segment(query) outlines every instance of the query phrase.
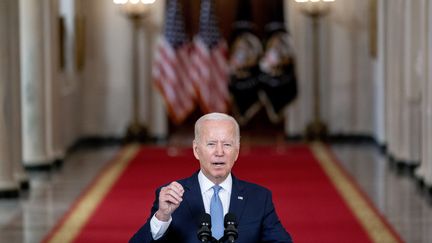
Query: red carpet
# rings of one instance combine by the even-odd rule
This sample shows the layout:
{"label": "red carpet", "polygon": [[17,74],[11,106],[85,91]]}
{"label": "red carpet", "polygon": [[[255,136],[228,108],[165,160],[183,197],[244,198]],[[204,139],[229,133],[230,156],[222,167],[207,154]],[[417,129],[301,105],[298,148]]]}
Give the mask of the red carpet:
{"label": "red carpet", "polygon": [[[295,145],[280,148],[264,147],[243,148],[233,172],[237,177],[263,185],[272,190],[277,211],[285,228],[290,232],[295,242],[400,242],[399,238],[364,197],[337,164],[331,161],[327,168],[333,176],[329,175],[309,147],[302,145]],[[154,198],[154,190],[159,186],[177,179],[187,177],[198,169],[198,163],[193,156],[191,149],[168,149],[144,146],[129,163],[115,160],[98,178],[53,231],[46,237],[45,242],[126,242],[137,229],[145,222]],[[103,194],[98,187],[99,183],[113,166],[118,166],[124,162],[124,169],[118,169],[118,177],[113,177],[112,186],[107,188],[107,193]],[[84,200],[89,194],[99,194],[99,199],[92,208],[93,200]],[[75,215],[80,213],[89,214],[87,218]],[[340,190],[344,190],[350,199],[342,195]],[[334,183],[339,183],[339,189]]]}

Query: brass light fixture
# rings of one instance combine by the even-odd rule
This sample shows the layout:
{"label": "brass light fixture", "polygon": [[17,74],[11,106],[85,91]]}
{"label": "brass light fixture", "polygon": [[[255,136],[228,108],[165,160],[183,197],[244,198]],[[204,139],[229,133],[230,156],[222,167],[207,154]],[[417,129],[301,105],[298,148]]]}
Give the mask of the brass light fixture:
{"label": "brass light fixture", "polygon": [[132,119],[127,129],[125,140],[127,142],[145,142],[148,137],[146,126],[140,121],[139,114],[140,109],[139,84],[139,66],[138,33],[143,20],[150,14],[152,5],[156,0],[113,0],[113,3],[117,5],[122,13],[127,16],[133,26],[132,47],[133,58],[132,63]]}
{"label": "brass light fixture", "polygon": [[328,14],[330,10],[330,3],[335,1],[333,0],[295,0],[296,3],[300,5],[301,12],[312,19],[313,43],[313,104],[312,108],[313,112],[313,119],[306,127],[305,132],[305,136],[307,140],[324,140],[327,136],[327,126],[322,120],[321,115],[320,104],[321,100],[320,91],[320,78],[319,73],[320,65],[319,28],[319,24],[320,18]]}

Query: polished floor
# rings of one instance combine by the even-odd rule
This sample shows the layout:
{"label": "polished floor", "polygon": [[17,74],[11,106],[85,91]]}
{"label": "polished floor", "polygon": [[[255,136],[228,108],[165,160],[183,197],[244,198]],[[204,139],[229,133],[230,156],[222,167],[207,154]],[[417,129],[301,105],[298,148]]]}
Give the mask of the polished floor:
{"label": "polished floor", "polygon": [[[116,153],[120,147],[116,146],[109,146],[95,149],[81,149],[69,155],[62,166],[55,168],[50,171],[34,172],[29,173],[32,188],[18,199],[0,199],[0,242],[23,242],[27,243],[40,242],[45,236],[99,172]],[[389,163],[376,146],[369,144],[339,144],[332,145],[335,155],[349,174],[354,178],[363,192],[367,195],[375,206],[401,236],[405,242],[422,243],[432,242],[432,203],[421,191],[409,174],[397,169]],[[242,136],[242,145],[243,149],[255,144],[271,144],[275,146],[283,146],[287,144],[281,134],[251,135],[246,132]],[[180,136],[173,136],[167,146],[189,146],[193,138],[189,135],[181,134]]]}
{"label": "polished floor", "polygon": [[346,170],[356,181],[362,191],[366,194],[377,209],[388,221],[400,235],[405,242],[420,243],[432,243],[432,204],[430,196],[421,188],[413,177],[409,170],[401,168],[392,163],[377,149],[375,145],[366,144],[360,145],[346,145],[332,145],[333,150],[341,163]]}

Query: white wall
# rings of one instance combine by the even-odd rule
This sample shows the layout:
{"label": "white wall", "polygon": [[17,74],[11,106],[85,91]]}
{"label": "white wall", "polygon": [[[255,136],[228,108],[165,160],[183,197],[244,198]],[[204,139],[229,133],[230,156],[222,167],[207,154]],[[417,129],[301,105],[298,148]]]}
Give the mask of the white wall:
{"label": "white wall", "polygon": [[[374,86],[372,58],[369,51],[369,1],[344,0],[331,3],[331,9],[328,15],[320,19],[320,64],[321,114],[322,118],[329,127],[330,134],[353,134],[372,135],[374,127],[374,116],[373,110],[375,99],[373,91]],[[297,53],[297,61],[300,95],[298,99],[290,109],[289,115],[289,133],[302,134],[306,124],[312,120],[312,95],[313,61],[312,44],[313,36],[311,19],[302,13],[300,4],[292,1],[287,1],[290,6],[288,20]]]}
{"label": "white wall", "polygon": [[[85,11],[86,21],[86,62],[84,70],[84,77],[81,89],[83,94],[82,105],[82,126],[84,135],[107,136],[123,136],[126,128],[131,119],[132,105],[132,68],[131,64],[132,58],[132,24],[127,17],[122,14],[116,5],[112,1],[100,0],[83,2]],[[153,43],[154,29],[161,25],[161,14],[163,7],[163,1],[159,0],[153,6],[155,12],[150,17],[150,22],[139,34],[140,85],[141,102],[140,116],[143,124],[150,125],[150,115],[149,104],[152,100],[152,87],[150,76],[151,55],[153,48],[148,47]]]}
{"label": "white wall", "polygon": [[123,133],[131,113],[130,99],[131,70],[130,66],[131,58],[131,27],[126,19],[117,12],[115,6],[111,1],[97,0],[86,2],[86,44],[84,76],[82,84],[82,110],[83,118],[82,122],[83,132],[86,135],[97,135],[101,136],[114,135],[119,135]]}

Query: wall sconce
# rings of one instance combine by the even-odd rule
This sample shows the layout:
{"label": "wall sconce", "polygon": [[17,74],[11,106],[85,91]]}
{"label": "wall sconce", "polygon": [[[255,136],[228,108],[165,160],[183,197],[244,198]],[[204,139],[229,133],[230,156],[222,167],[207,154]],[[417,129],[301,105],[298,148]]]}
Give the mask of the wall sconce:
{"label": "wall sconce", "polygon": [[330,7],[329,3],[336,1],[334,0],[295,0],[295,2],[302,6],[301,7],[302,12],[309,16],[316,15],[322,16],[328,13],[330,9]]}
{"label": "wall sconce", "polygon": [[146,15],[150,12],[152,4],[156,1],[154,0],[113,0],[113,4],[119,5],[120,10],[125,14],[128,16],[132,17],[134,16],[138,17],[142,17]]}

